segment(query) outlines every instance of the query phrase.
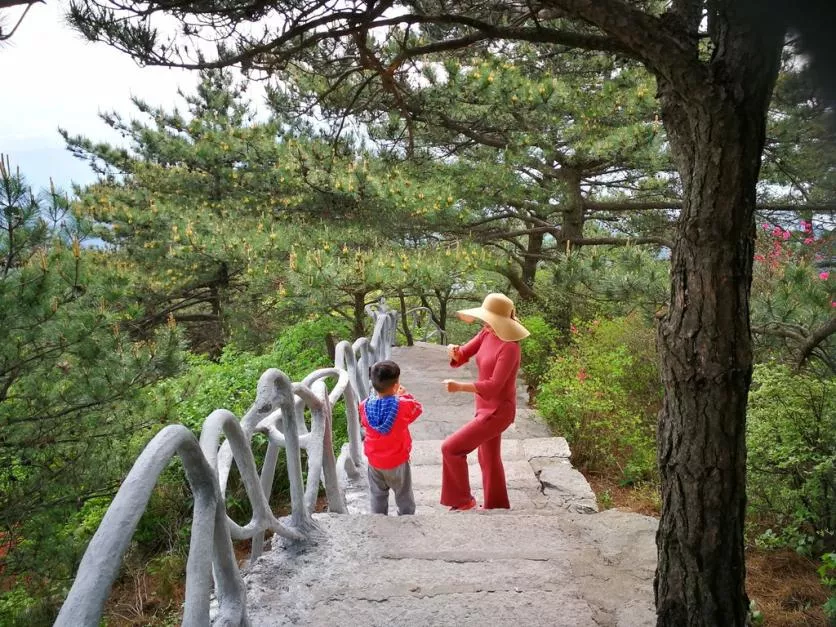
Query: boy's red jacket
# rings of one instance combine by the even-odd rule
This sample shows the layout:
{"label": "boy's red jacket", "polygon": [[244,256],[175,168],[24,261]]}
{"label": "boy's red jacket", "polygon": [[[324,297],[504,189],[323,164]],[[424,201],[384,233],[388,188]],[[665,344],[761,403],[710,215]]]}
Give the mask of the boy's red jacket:
{"label": "boy's red jacket", "polygon": [[360,402],[360,413],[361,421],[366,433],[364,444],[364,450],[370,465],[380,469],[392,469],[409,460],[412,442],[408,426],[422,414],[422,406],[410,393],[382,398],[371,397]]}

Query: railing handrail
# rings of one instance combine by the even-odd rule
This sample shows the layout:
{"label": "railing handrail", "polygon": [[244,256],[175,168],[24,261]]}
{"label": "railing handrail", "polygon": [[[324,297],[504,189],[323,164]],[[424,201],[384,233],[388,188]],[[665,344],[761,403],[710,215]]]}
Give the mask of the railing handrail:
{"label": "railing handrail", "polygon": [[404,314],[404,316],[413,321],[413,327],[417,327],[417,313],[423,311],[428,313],[427,320],[433,328],[430,330],[425,330],[422,342],[423,341],[427,341],[435,335],[438,335],[440,344],[446,344],[447,333],[435,320],[432,316],[434,312],[428,307],[422,306],[419,306],[408,309]]}
{"label": "railing handrail", "polygon": [[[295,384],[281,371],[272,367],[259,378],[255,402],[240,420],[227,410],[217,408],[203,422],[199,440],[183,424],[164,427],[145,447],[125,479],[88,546],[80,564],[74,582],[54,624],[60,627],[97,626],[124,556],[161,473],[176,454],[180,457],[195,498],[187,568],[183,626],[203,627],[210,623],[211,576],[219,609],[215,624],[244,627],[249,625],[246,608],[246,589],[233,552],[232,540],[252,539],[252,560],[262,553],[264,535],[268,530],[292,541],[304,540],[316,527],[312,517],[320,482],[324,484],[330,512],[346,512],[345,499],[338,482],[338,464],[342,463],[349,476],[356,477],[363,465],[358,401],[369,393],[369,367],[377,360],[390,358],[399,316],[382,302],[376,309],[366,308],[374,321],[371,338],[359,338],[352,343],[343,340],[337,346],[334,367],[317,369]],[[285,448],[290,486],[292,512],[289,522],[276,519],[268,505],[280,448]],[[251,521],[241,526],[228,516],[225,506],[225,491],[233,461],[237,467],[253,510]],[[349,441],[338,461],[333,454],[332,408],[341,399],[345,402]],[[251,444],[255,432],[268,437],[268,449],[259,475]],[[301,451],[307,449],[307,485],[303,485]],[[337,378],[330,394],[323,379]],[[311,428],[307,427],[304,410],[310,410]]]}

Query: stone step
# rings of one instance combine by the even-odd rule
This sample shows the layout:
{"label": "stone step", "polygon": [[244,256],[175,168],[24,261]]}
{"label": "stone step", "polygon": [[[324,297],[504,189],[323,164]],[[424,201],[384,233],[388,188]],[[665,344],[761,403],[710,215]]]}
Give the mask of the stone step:
{"label": "stone step", "polygon": [[610,510],[597,515],[564,514],[559,517],[523,513],[463,512],[439,516],[380,516],[316,515],[319,530],[313,542],[283,546],[279,538],[273,538],[274,548],[245,569],[249,615],[253,627],[342,624],[382,626],[397,622],[408,625],[487,625],[644,627],[655,624],[652,586],[656,555],[654,540],[657,523],[653,518]]}
{"label": "stone step", "polygon": [[[569,459],[571,452],[564,437],[547,437],[520,439],[515,439],[503,437],[501,453],[505,463],[520,460],[529,461],[537,457]],[[426,440],[413,440],[412,452],[410,458],[413,465],[440,465],[442,439],[428,439]],[[477,455],[475,451],[467,458],[470,464],[477,464]]]}
{"label": "stone step", "polygon": [[[521,460],[507,461],[503,463],[506,479],[506,483],[509,488],[531,489],[539,490],[540,484],[529,462]],[[442,465],[412,465],[411,469],[413,484],[416,489],[441,485]],[[482,475],[480,466],[476,463],[469,463],[468,467],[470,482],[472,487],[476,488],[482,485]]]}
{"label": "stone step", "polygon": [[[512,509],[539,511],[555,511],[560,510],[586,513],[597,511],[596,497],[581,473],[571,467],[568,461],[569,449],[563,438],[532,438],[528,439],[503,441],[502,455]],[[418,515],[447,511],[446,507],[440,506],[441,467],[440,440],[414,441],[411,459],[413,484]],[[350,513],[368,513],[368,500],[366,470],[364,466],[356,480],[350,480],[343,472],[341,477]],[[468,469],[473,494],[479,504],[483,502],[481,469],[475,452],[468,456]],[[390,494],[389,512],[393,516],[396,511],[394,496]]]}

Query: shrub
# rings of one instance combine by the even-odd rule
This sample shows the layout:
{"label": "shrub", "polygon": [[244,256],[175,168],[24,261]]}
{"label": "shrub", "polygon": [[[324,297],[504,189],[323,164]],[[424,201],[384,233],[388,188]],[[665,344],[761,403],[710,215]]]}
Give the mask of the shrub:
{"label": "shrub", "polygon": [[537,398],[538,407],[555,432],[567,438],[573,451],[573,461],[581,467],[595,471],[620,471],[626,484],[652,478],[655,474],[655,422],[661,399],[652,328],[646,325],[636,315],[603,322],[595,321],[579,328],[572,325],[572,345],[552,361]]}
{"label": "shrub", "polygon": [[558,330],[551,326],[542,316],[533,315],[524,318],[521,322],[532,334],[521,343],[522,353],[522,368],[528,383],[534,387],[538,387],[547,373],[556,350],[560,334]]}
{"label": "shrub", "polygon": [[836,620],[836,553],[827,553],[822,556],[822,563],[818,570],[819,575],[823,584],[829,592],[829,597],[823,608],[826,615],[832,620]]}
{"label": "shrub", "polygon": [[202,356],[190,356],[188,371],[182,376],[165,382],[154,393],[162,392],[172,400],[176,408],[176,420],[198,432],[205,418],[216,408],[226,408],[240,418],[254,401],[257,381],[264,371],[270,368],[279,368],[294,381],[299,380],[314,370],[332,365],[327,354],[325,337],[329,332],[340,338],[349,338],[349,333],[344,324],[333,318],[323,317],[300,322],[286,329],[269,350],[260,355],[237,350],[234,346],[227,346],[218,361],[214,362]]}
{"label": "shrub", "polygon": [[836,528],[836,424],[836,381],[793,372],[784,365],[769,363],[755,366],[747,417],[749,510],[760,528],[770,527],[761,537],[773,545],[790,546],[807,555],[833,548]]}

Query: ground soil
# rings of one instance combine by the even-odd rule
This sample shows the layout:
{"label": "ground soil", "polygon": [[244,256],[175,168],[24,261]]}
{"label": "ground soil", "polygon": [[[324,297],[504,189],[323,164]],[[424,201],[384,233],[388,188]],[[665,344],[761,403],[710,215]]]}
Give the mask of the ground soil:
{"label": "ground soil", "polygon": [[[751,547],[747,549],[746,565],[747,569],[747,592],[762,614],[764,627],[826,627],[828,623],[822,608],[827,599],[827,593],[816,572],[817,563],[791,550],[767,550]],[[613,479],[586,472],[586,477],[598,498],[598,504],[601,509],[613,508],[658,517],[661,504],[657,490],[649,485],[623,486]]]}

